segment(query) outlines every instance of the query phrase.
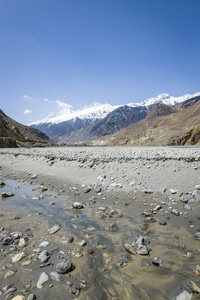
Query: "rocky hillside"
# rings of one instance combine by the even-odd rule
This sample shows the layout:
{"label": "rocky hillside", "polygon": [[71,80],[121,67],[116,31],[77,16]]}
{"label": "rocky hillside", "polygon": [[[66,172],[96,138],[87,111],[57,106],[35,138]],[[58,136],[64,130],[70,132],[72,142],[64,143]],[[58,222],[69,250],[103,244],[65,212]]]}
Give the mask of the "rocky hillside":
{"label": "rocky hillside", "polygon": [[40,131],[36,129],[29,126],[25,126],[17,122],[10,118],[1,110],[0,111],[0,146],[1,148],[8,147],[34,147],[49,146],[54,144],[56,143],[47,136],[47,135]]}
{"label": "rocky hillside", "polygon": [[133,145],[137,146],[146,145],[152,146],[171,145],[192,145],[200,143],[199,140],[200,112],[200,96],[199,96],[171,106],[160,103],[155,104],[144,119],[135,124],[131,124],[125,128],[124,128],[115,134],[107,137],[98,141],[87,141],[93,145]]}

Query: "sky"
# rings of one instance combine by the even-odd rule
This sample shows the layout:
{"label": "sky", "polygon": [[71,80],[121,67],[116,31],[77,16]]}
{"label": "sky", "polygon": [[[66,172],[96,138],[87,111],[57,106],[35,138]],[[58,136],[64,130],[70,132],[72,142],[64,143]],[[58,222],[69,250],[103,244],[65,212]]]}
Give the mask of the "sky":
{"label": "sky", "polygon": [[66,103],[77,109],[94,102],[107,103],[117,105],[144,101],[148,98],[164,93],[174,96],[180,96],[186,94],[193,94],[200,91],[200,23],[199,19],[200,5],[200,0],[76,0],[0,0],[0,107],[6,114],[20,123],[25,124],[44,118],[51,112],[58,110],[60,103]]}

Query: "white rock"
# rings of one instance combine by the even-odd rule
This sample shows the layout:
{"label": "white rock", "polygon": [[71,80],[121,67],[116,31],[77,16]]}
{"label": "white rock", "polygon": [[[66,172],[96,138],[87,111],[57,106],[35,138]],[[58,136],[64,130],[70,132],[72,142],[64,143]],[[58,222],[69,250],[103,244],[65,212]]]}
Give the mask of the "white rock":
{"label": "white rock", "polygon": [[49,243],[48,241],[44,241],[40,243],[39,247],[46,247],[50,244]]}
{"label": "white rock", "polygon": [[38,289],[42,289],[43,286],[41,285],[44,283],[47,281],[48,281],[49,277],[48,276],[44,271],[43,274],[42,272],[37,283],[37,287]]}
{"label": "white rock", "polygon": [[60,230],[60,225],[54,225],[53,227],[47,230],[47,231],[49,234],[53,234]]}
{"label": "white rock", "polygon": [[61,282],[60,277],[60,276],[57,272],[53,272],[53,270],[50,274],[50,276],[54,281]]}
{"label": "white rock", "polygon": [[24,257],[26,256],[25,252],[20,252],[22,253],[19,253],[13,256],[12,258],[12,262],[14,263],[19,261]]}
{"label": "white rock", "polygon": [[192,294],[189,294],[185,289],[183,292],[178,295],[175,299],[176,300],[188,300],[192,299]]}

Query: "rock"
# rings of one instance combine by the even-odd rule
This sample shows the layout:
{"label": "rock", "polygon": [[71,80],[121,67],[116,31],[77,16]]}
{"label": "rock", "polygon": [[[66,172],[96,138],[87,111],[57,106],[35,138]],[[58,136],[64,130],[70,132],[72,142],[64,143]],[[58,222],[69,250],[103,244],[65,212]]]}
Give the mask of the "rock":
{"label": "rock", "polygon": [[101,187],[97,186],[96,187],[95,185],[94,190],[96,193],[100,193],[101,191]]}
{"label": "rock", "polygon": [[83,240],[78,244],[83,247],[87,245],[86,241],[84,240]]}
{"label": "rock", "polygon": [[67,259],[68,260],[66,260],[62,262],[57,264],[56,267],[56,272],[59,274],[63,274],[71,272],[74,268],[74,266],[71,261]]}
{"label": "rock", "polygon": [[39,248],[42,247],[46,247],[50,244],[49,243],[48,241],[44,241],[40,243]]}
{"label": "rock", "polygon": [[145,187],[144,190],[143,190],[145,194],[153,194],[154,192],[154,190],[148,187]]}
{"label": "rock", "polygon": [[[26,300],[26,298],[25,297],[21,295],[18,295],[13,298],[11,299],[14,300]],[[28,299],[27,298],[27,300],[28,300]]]}
{"label": "rock", "polygon": [[15,263],[20,261],[21,259],[22,261],[22,257],[23,259],[26,255],[25,252],[20,252],[22,253],[19,253],[13,256],[12,258],[12,262]]}
{"label": "rock", "polygon": [[138,248],[136,250],[137,253],[141,255],[148,255],[149,253],[149,252],[146,246],[144,245],[138,244]]}
{"label": "rock", "polygon": [[43,250],[40,254],[38,258],[39,259],[41,263],[47,262],[49,260],[50,256],[47,250]]}
{"label": "rock", "polygon": [[152,210],[157,211],[159,210],[163,207],[160,205],[158,205]]}
{"label": "rock", "polygon": [[152,259],[152,263],[157,266],[161,266],[162,268],[162,263],[161,259],[157,257],[153,257]]}
{"label": "rock", "polygon": [[169,189],[170,193],[172,194],[176,194],[177,192],[177,190],[175,189]]}
{"label": "rock", "polygon": [[157,222],[156,218],[155,218],[151,216],[150,217],[146,217],[144,218],[144,222],[149,223],[153,223]]}
{"label": "rock", "polygon": [[3,192],[1,194],[3,198],[13,197],[14,195],[14,194],[10,192],[11,193]]}
{"label": "rock", "polygon": [[74,209],[80,209],[84,208],[84,205],[82,203],[78,202],[74,202],[72,205]]}
{"label": "rock", "polygon": [[165,226],[167,223],[165,221],[161,221],[160,220],[159,225]]}
{"label": "rock", "polygon": [[62,237],[61,240],[62,243],[72,243],[74,241],[74,237],[73,236],[69,234],[69,235]]}
{"label": "rock", "polygon": [[14,241],[12,237],[7,237],[3,239],[2,245],[11,245]]}
{"label": "rock", "polygon": [[103,212],[105,212],[107,208],[105,207],[99,207],[99,210]]}
{"label": "rock", "polygon": [[36,299],[35,295],[33,294],[29,294],[27,298],[27,300],[32,300]]}
{"label": "rock", "polygon": [[1,188],[5,186],[5,184],[2,180],[0,183],[0,186]]}
{"label": "rock", "polygon": [[30,260],[28,260],[24,262],[20,265],[24,266],[27,266],[31,264],[33,262]]}
{"label": "rock", "polygon": [[38,174],[34,174],[31,178],[32,179],[36,179],[38,176]]}
{"label": "rock", "polygon": [[14,271],[10,270],[8,271],[7,272],[4,277],[5,278],[11,277],[16,273]]}
{"label": "rock", "polygon": [[50,276],[54,281],[61,282],[60,277],[60,276],[57,272],[53,272],[53,270],[50,274]]}
{"label": "rock", "polygon": [[90,187],[86,187],[85,189],[84,187],[84,193],[88,193],[92,190],[91,189]]}
{"label": "rock", "polygon": [[23,247],[26,246],[26,242],[24,238],[20,238],[18,245],[19,247]]}
{"label": "rock", "polygon": [[179,294],[175,299],[176,300],[188,300],[192,299],[192,294],[190,294],[185,290]]}
{"label": "rock", "polygon": [[195,190],[200,190],[200,185],[196,185],[195,188]]}
{"label": "rock", "polygon": [[196,293],[199,293],[200,295],[200,287],[198,286],[197,285],[194,281],[191,280],[190,282],[191,282],[192,291]]}
{"label": "rock", "polygon": [[59,225],[54,225],[53,227],[47,230],[47,231],[49,234],[53,234],[60,230],[61,226]]}
{"label": "rock", "polygon": [[43,285],[42,287],[43,283],[47,282],[45,281],[48,281],[49,278],[48,275],[44,272],[42,273],[41,274],[37,283],[37,287],[38,289],[42,289]]}
{"label": "rock", "polygon": [[177,216],[180,216],[180,214],[176,209],[172,209],[171,212],[173,214]]}
{"label": "rock", "polygon": [[135,249],[132,245],[128,244],[125,244],[124,247],[127,252],[134,255],[137,254],[136,250]]}
{"label": "rock", "polygon": [[12,293],[16,291],[17,289],[15,287],[11,287],[7,289],[5,293],[5,295],[9,295],[7,294]]}

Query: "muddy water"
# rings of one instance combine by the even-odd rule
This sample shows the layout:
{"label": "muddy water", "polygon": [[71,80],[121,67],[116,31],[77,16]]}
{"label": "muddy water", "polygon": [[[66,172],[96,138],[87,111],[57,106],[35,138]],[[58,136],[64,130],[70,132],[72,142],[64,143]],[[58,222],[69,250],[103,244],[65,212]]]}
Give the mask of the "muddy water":
{"label": "muddy water", "polygon": [[[17,288],[16,295],[23,291],[24,294],[33,293],[37,299],[74,299],[75,297],[68,292],[67,283],[71,278],[87,281],[87,287],[83,289],[77,298],[85,300],[105,299],[120,299],[124,300],[139,299],[173,299],[185,289],[189,291],[187,286],[191,280],[198,283],[199,279],[194,270],[199,261],[199,255],[200,243],[192,237],[196,229],[189,227],[189,220],[184,218],[158,212],[155,216],[158,221],[165,220],[168,224],[162,227],[158,222],[149,224],[144,223],[142,213],[155,200],[155,196],[143,196],[137,193],[134,201],[126,195],[126,201],[119,196],[117,200],[114,195],[107,195],[107,200],[100,200],[95,203],[85,202],[85,208],[81,210],[72,209],[71,205],[73,201],[70,196],[59,196],[50,191],[40,192],[40,187],[18,181],[7,180],[5,187],[1,188],[0,192],[14,192],[14,197],[2,198],[0,209],[0,228],[3,227],[10,232],[20,231],[29,238],[27,245],[23,249],[33,262],[25,268],[22,263],[26,258],[10,267],[10,269],[15,271],[15,275],[10,278],[4,278],[7,271],[6,265],[11,263],[11,257],[19,251],[18,246],[2,246],[2,251],[0,255],[0,275],[3,279],[0,283],[0,292],[6,286],[11,284]],[[62,275],[61,282],[56,282],[50,279],[43,286],[41,290],[37,289],[36,285],[41,273],[45,271],[48,275],[55,270],[55,264],[65,258],[70,258],[76,267],[70,274]],[[133,241],[141,235],[145,238],[150,253],[146,256],[137,254],[133,255],[127,253],[124,249],[124,242]],[[48,264],[43,265],[37,260],[37,256],[34,251],[44,239],[50,242],[47,248],[51,256]],[[48,235],[47,229],[56,224],[61,225],[61,229],[53,235]],[[72,243],[64,244],[60,239],[68,234],[72,234],[75,238]],[[153,265],[151,259],[156,256],[162,260],[162,266]],[[88,245],[81,247],[78,243],[84,239]],[[113,224],[117,226],[115,231],[106,230]],[[33,201],[32,197],[42,195],[43,199]],[[199,295],[194,294],[192,299],[198,299]],[[106,208],[105,213],[100,210],[101,206]],[[159,195],[160,202],[163,196]],[[113,208],[116,212],[111,213]]]}

